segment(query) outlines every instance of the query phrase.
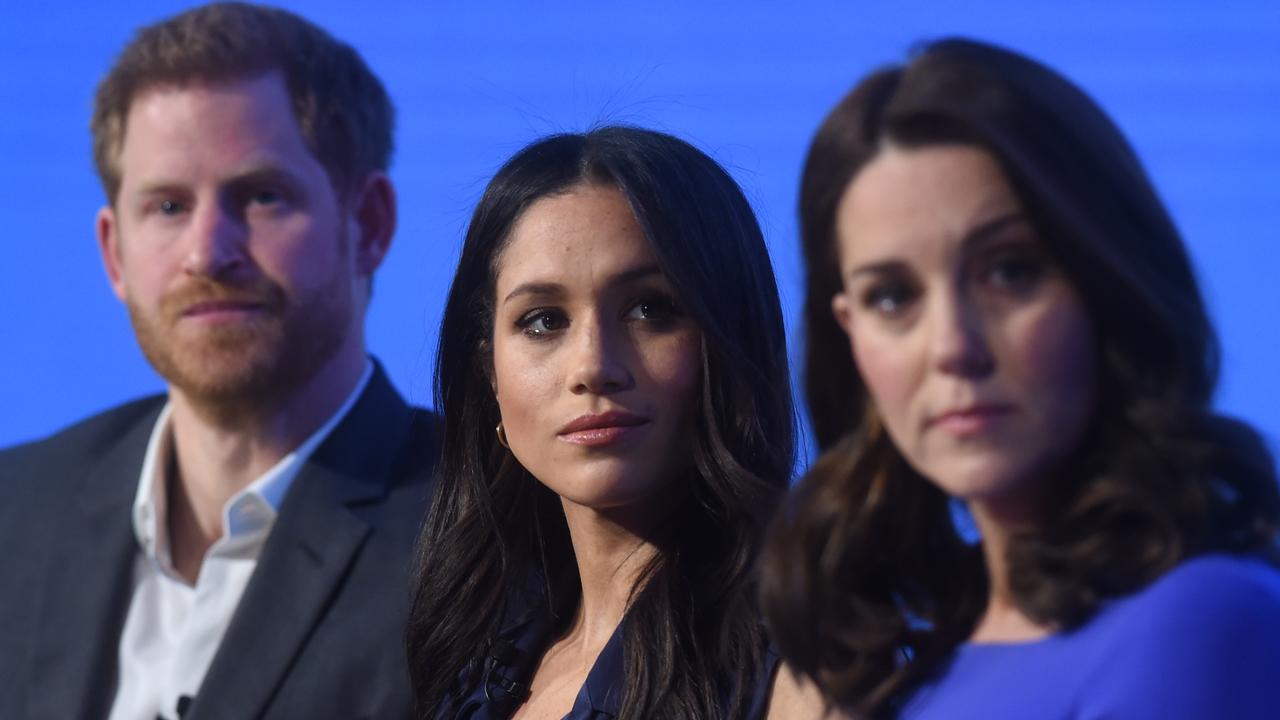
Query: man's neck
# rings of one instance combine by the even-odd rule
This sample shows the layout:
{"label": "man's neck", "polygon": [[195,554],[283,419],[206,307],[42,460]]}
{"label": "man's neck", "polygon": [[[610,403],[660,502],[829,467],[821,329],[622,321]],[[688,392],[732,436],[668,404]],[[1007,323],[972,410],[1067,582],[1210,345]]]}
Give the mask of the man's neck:
{"label": "man's neck", "polygon": [[224,533],[222,514],[227,502],[296,448],[333,416],[353,391],[368,361],[362,353],[355,361],[335,359],[291,393],[283,397],[266,399],[257,407],[241,407],[233,415],[205,406],[173,386],[170,390],[172,445],[173,454],[168,497],[171,548],[174,567],[183,578],[193,581],[207,550]]}

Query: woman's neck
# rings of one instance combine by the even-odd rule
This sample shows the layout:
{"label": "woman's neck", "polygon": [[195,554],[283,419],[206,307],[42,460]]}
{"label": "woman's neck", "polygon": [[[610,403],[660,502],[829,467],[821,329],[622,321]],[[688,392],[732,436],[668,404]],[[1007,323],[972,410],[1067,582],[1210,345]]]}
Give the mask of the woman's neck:
{"label": "woman's neck", "polygon": [[974,643],[1013,643],[1034,641],[1045,637],[1052,632],[1052,628],[1035,622],[1019,608],[1010,586],[1008,550],[1012,537],[1018,532],[1034,526],[1035,520],[1031,513],[1019,508],[1000,507],[976,501],[969,504],[969,510],[981,534],[983,555],[988,578],[989,591],[987,604],[970,638]]}
{"label": "woman's neck", "polygon": [[627,611],[646,569],[660,551],[655,537],[660,521],[634,522],[634,515],[622,518],[565,501],[563,505],[581,585],[581,601],[565,636],[569,644],[593,656],[606,644]]}
{"label": "woman's neck", "polygon": [[572,707],[578,693],[600,653],[608,643],[629,608],[637,583],[642,581],[645,569],[660,551],[654,533],[661,522],[634,522],[645,513],[626,512],[616,513],[601,512],[563,500],[563,507],[581,583],[581,599],[569,626],[544,652],[530,683],[530,697],[512,716],[519,720],[563,717]]}

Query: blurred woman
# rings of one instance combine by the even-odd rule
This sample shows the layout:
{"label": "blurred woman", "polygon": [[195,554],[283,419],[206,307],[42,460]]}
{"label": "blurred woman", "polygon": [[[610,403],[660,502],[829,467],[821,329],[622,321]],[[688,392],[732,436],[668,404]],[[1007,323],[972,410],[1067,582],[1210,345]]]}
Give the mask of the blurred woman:
{"label": "blurred woman", "polygon": [[1085,94],[1050,69],[1014,53],[971,41],[947,40],[930,45],[904,66],[878,71],[861,82],[826,118],[810,148],[799,202],[808,275],[806,392],[821,455],[771,530],[762,580],[765,611],[783,657],[839,707],[856,715],[922,718],[1272,717],[1280,668],[1280,576],[1275,567],[1280,504],[1274,461],[1258,435],[1246,425],[1216,415],[1209,406],[1218,368],[1218,347],[1184,245],[1134,153],[1115,126]]}
{"label": "blurred woman", "polygon": [[[769,258],[754,215],[737,185],[715,162],[685,142],[656,132],[618,127],[536,141],[509,161],[489,184],[472,218],[441,326],[435,401],[444,418],[441,482],[426,527],[408,638],[412,678],[421,715],[444,718],[748,718],[765,716],[777,662],[766,641],[756,603],[752,568],[765,521],[786,485],[793,461],[793,426],[782,318]],[[772,697],[774,717],[796,707],[796,688],[784,673]]]}

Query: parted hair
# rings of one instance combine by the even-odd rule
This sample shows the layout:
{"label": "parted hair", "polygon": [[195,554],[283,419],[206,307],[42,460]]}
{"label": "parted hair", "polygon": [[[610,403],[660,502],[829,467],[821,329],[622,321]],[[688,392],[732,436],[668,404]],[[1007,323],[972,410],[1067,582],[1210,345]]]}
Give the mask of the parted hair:
{"label": "parted hair", "polygon": [[160,87],[182,87],[199,82],[217,84],[277,71],[282,74],[308,150],[323,164],[337,193],[343,197],[374,170],[387,170],[393,150],[394,108],[383,85],[351,46],[338,40],[318,26],[297,15],[278,8],[235,2],[219,2],[200,6],[139,30],[96,89],[91,125],[94,161],[109,202],[116,202],[121,180],[118,162],[131,103],[143,92]]}
{"label": "parted hair", "polygon": [[420,715],[428,718],[485,679],[467,669],[493,644],[508,602],[523,593],[531,576],[543,578],[546,603],[560,623],[571,617],[579,600],[577,570],[559,498],[529,474],[493,433],[500,418],[490,381],[495,285],[501,254],[519,217],[532,203],[585,183],[616,187],[626,199],[684,311],[697,322],[702,336],[701,378],[695,411],[693,449],[681,485],[689,490],[672,510],[658,552],[637,583],[623,627],[624,665],[622,719],[741,717],[760,683],[767,642],[755,598],[754,566],[764,527],[788,481],[793,462],[794,434],[783,321],[772,268],[756,218],[737,183],[705,153],[670,135],[631,127],[605,127],[583,134],[556,135],[526,146],[497,172],[474,211],[448,298],[440,331],[435,380],[436,406],[444,417],[440,482],[424,529],[407,638],[412,680]]}
{"label": "parted hair", "polygon": [[1036,229],[1080,293],[1093,320],[1100,347],[1094,416],[1081,444],[1057,474],[1038,529],[1014,537],[1008,555],[1011,590],[1020,610],[1037,622],[1063,630],[1085,622],[1104,599],[1136,591],[1191,555],[1211,551],[1275,555],[1280,508],[1274,459],[1257,433],[1241,422],[1218,416],[1209,405],[1218,374],[1218,344],[1181,237],[1120,130],[1084,92],[1046,66],[1010,51],[960,38],[929,43],[904,66],[883,68],[864,79],[828,115],[811,141],[798,205],[808,281],[805,310],[805,394],[821,454],[772,524],[762,563],[762,605],[783,658],[816,683],[833,704],[867,717],[892,716],[904,698],[970,635],[987,601],[988,582],[981,550],[957,532],[950,499],[907,464],[880,426],[843,333],[831,314],[831,297],[841,289],[836,252],[835,217],[838,204],[855,175],[889,142],[905,148],[957,142],[979,147],[996,158]]}

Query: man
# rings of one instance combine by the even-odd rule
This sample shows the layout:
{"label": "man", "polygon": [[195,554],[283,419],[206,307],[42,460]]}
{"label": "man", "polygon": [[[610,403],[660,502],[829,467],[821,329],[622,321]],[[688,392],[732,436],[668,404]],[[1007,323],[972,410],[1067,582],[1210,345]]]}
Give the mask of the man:
{"label": "man", "polygon": [[98,88],[92,125],[95,159],[109,202],[96,217],[99,246],[112,290],[125,303],[143,353],[168,384],[168,394],[121,406],[44,440],[0,453],[0,643],[0,718],[340,718],[405,716],[412,708],[402,643],[412,543],[423,516],[436,451],[432,415],[407,406],[365,351],[364,318],[373,274],[389,248],[395,224],[395,196],[386,172],[391,151],[392,108],[384,90],[354,50],[297,16],[273,8],[214,3],[141,30]]}

